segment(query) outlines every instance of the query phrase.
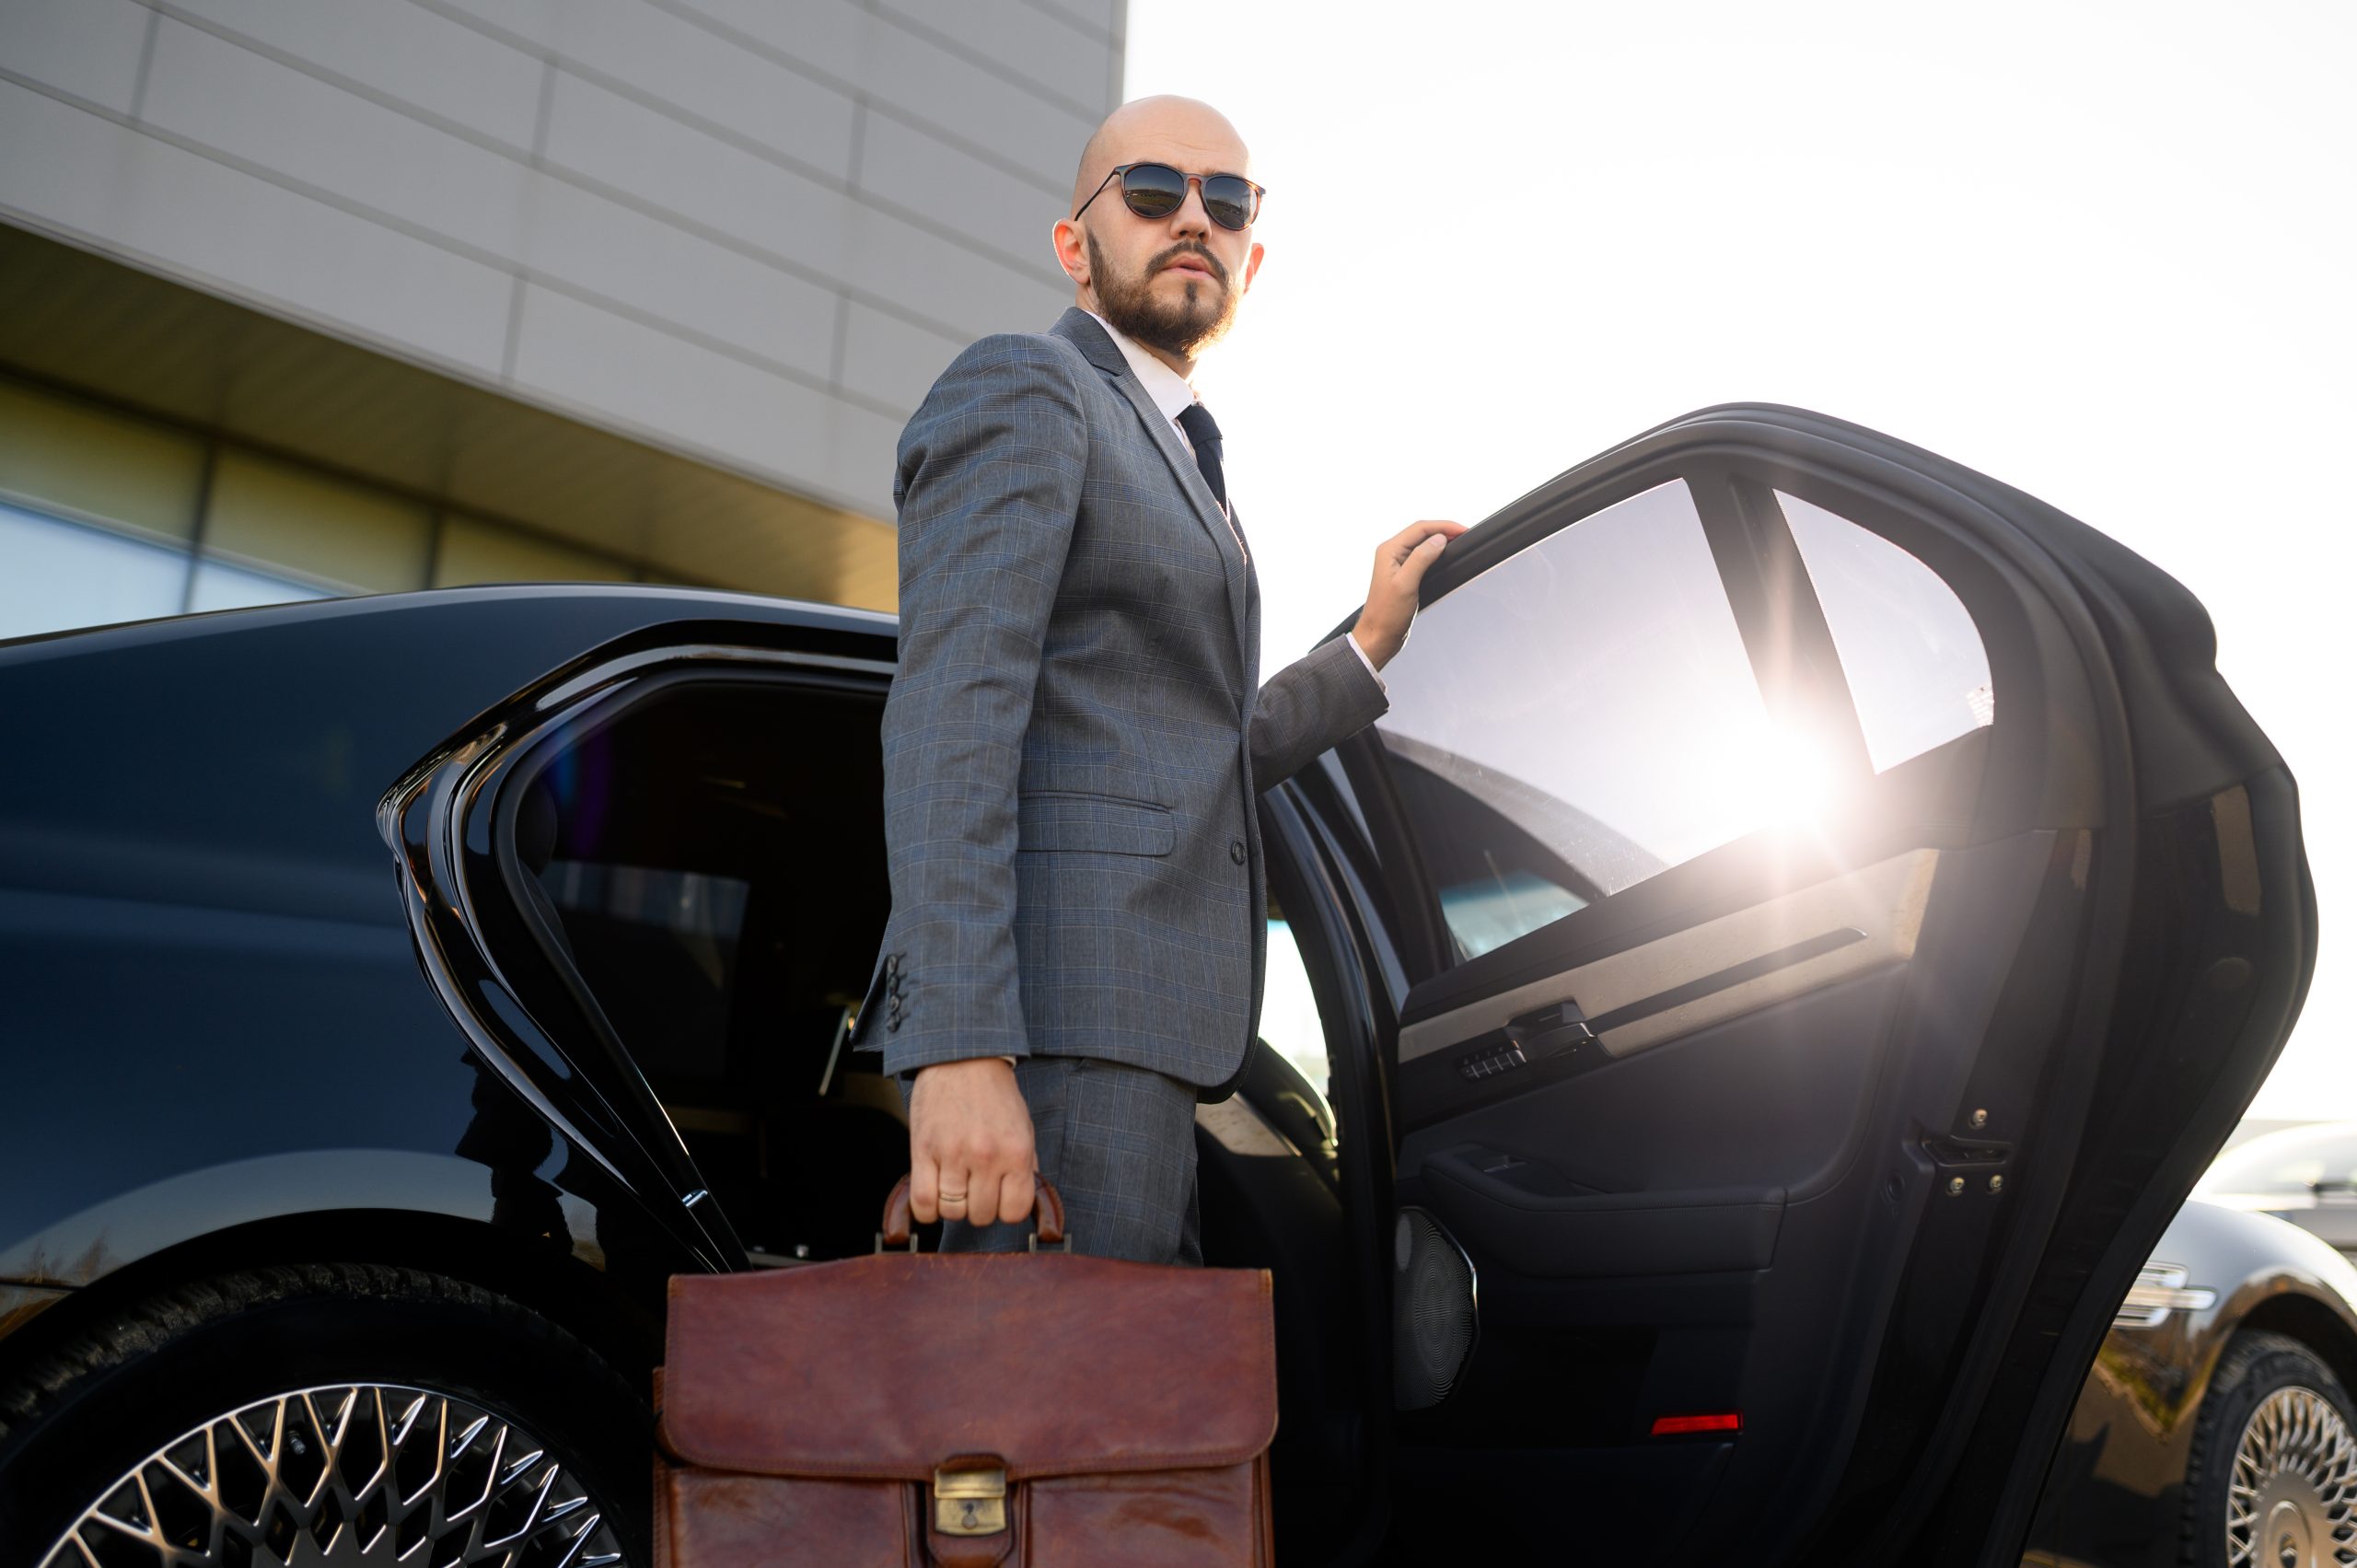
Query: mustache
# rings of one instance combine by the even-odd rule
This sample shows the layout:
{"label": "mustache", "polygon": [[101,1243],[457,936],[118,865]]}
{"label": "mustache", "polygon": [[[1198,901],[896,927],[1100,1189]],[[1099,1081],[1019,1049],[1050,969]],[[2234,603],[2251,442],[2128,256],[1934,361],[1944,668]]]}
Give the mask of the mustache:
{"label": "mustache", "polygon": [[1208,249],[1198,242],[1181,241],[1155,256],[1146,268],[1146,275],[1151,276],[1163,270],[1182,254],[1199,260],[1214,278],[1224,285],[1228,282],[1228,270]]}

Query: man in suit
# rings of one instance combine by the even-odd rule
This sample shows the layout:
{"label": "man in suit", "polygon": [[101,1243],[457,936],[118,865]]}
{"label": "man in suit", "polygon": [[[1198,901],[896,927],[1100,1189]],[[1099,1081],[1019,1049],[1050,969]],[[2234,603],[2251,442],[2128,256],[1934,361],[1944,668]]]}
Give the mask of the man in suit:
{"label": "man in suit", "polygon": [[1000,333],[971,345],[942,374],[904,431],[898,452],[900,656],[882,726],[891,912],[855,1038],[880,1050],[910,1098],[912,1212],[942,1221],[945,1249],[1021,1247],[1037,1170],[1057,1183],[1075,1250],[1155,1261],[1198,1262],[1193,1108],[1229,1090],[1257,1030],[1265,958],[1265,892],[1255,796],[1386,711],[1379,668],[1405,641],[1422,574],[1461,525],[1425,520],[1384,541],[1355,626],[1260,684],[1259,587],[1239,516],[1225,487],[1220,433],[1188,385],[1198,354],[1226,331],[1263,255],[1249,231],[1260,197],[1235,128],[1206,104],[1165,97],[1123,105],[1091,137],[1054,244],[1076,300],[1047,333]]}

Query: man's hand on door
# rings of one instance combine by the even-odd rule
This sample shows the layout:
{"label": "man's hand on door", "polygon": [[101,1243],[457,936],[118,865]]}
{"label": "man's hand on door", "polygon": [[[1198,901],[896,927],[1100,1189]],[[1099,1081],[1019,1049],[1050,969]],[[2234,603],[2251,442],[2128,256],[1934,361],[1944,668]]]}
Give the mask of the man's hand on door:
{"label": "man's hand on door", "polygon": [[1420,583],[1429,566],[1441,556],[1449,540],[1466,531],[1466,525],[1450,520],[1422,519],[1383,542],[1376,550],[1369,593],[1353,633],[1372,663],[1380,669],[1403,645],[1419,602]]}

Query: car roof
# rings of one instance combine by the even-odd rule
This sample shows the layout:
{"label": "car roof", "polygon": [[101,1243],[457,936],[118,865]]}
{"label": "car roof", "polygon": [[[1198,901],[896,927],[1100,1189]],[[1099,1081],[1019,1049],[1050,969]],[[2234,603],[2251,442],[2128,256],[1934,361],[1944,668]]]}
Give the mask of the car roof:
{"label": "car roof", "polygon": [[19,656],[38,658],[164,644],[261,627],[407,613],[456,605],[484,608],[505,602],[545,608],[549,601],[643,601],[651,619],[718,617],[753,619],[869,633],[897,634],[896,613],[736,590],[646,584],[580,583],[505,583],[354,596],[168,616],[39,633],[0,641],[0,663]]}
{"label": "car roof", "polygon": [[2219,1156],[2197,1184],[2197,1192],[2258,1191],[2250,1183],[2273,1179],[2275,1166],[2311,1156],[2342,1159],[2357,1166],[2357,1121],[2342,1121],[2278,1129],[2251,1138]]}

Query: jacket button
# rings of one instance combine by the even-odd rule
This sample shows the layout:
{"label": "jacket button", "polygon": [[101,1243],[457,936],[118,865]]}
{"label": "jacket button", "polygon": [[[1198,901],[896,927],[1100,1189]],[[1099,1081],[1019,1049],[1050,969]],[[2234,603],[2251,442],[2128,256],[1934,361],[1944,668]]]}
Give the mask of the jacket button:
{"label": "jacket button", "polygon": [[1229,853],[1232,862],[1239,865],[1245,865],[1247,858],[1247,847],[1243,840],[1236,839],[1231,841],[1229,847]]}

